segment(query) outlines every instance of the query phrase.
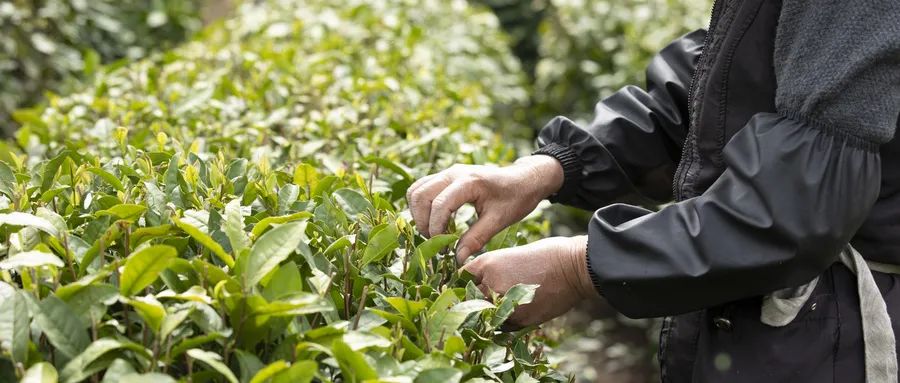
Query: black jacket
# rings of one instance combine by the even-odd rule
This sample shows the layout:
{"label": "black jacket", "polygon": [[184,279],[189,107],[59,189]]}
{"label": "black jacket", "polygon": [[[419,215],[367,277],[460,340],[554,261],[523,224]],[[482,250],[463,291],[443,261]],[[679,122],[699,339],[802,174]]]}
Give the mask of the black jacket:
{"label": "black jacket", "polygon": [[[724,312],[743,313],[756,333],[771,330],[758,327],[758,296],[784,287],[801,285],[822,274],[827,281],[816,293],[853,299],[829,281],[848,279],[830,269],[843,246],[850,241],[867,259],[900,265],[900,143],[892,139],[900,110],[900,6],[897,2],[809,0],[717,0],[709,30],[688,34],[662,50],[647,69],[647,90],[629,86],[597,104],[595,121],[583,128],[562,117],[554,119],[540,132],[538,153],[552,155],[564,165],[565,182],[554,201],[597,210],[589,226],[588,267],[600,293],[627,316],[644,317],[684,314],[667,320],[661,347],[671,353],[674,368],[664,372],[664,380],[681,381],[712,379],[701,360],[713,364],[714,354],[699,356],[723,346],[713,332],[713,320]],[[622,204],[609,204],[635,195],[659,201],[676,200],[657,212]],[[769,378],[806,377],[796,365]],[[745,344],[732,352],[737,356],[768,352]],[[756,355],[741,362],[752,368]],[[737,381],[736,376],[724,375],[718,378]],[[751,335],[767,341],[766,334]],[[828,353],[839,348],[828,344]]]}

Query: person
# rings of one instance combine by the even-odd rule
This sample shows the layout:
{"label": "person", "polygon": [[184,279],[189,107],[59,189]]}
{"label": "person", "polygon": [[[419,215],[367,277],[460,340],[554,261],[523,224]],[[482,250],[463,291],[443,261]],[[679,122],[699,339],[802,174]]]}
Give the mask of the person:
{"label": "person", "polygon": [[[664,48],[648,65],[646,90],[629,86],[597,103],[595,119],[585,127],[558,116],[539,132],[537,152],[506,167],[458,165],[415,181],[406,194],[417,230],[427,236],[445,232],[453,212],[466,203],[473,204],[479,217],[458,240],[456,255],[484,291],[504,292],[517,283],[540,284],[532,303],[519,307],[509,321],[518,326],[537,324],[563,314],[580,301],[602,297],[628,317],[666,317],[661,333],[659,358],[663,382],[897,382],[896,334],[900,328],[900,144],[893,139],[900,114],[900,2],[868,0],[717,0],[708,29],[687,34]],[[544,199],[595,211],[585,236],[547,238],[527,245],[475,255],[495,233],[525,217]],[[662,203],[675,200],[655,211],[616,202],[637,197]]]}

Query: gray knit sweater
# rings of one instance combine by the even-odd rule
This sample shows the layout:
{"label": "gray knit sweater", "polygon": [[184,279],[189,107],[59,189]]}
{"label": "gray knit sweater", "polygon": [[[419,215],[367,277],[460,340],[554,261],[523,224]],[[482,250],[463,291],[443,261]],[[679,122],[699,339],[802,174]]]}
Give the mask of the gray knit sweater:
{"label": "gray knit sweater", "polygon": [[812,120],[815,126],[837,129],[853,136],[877,143],[890,141],[897,127],[900,114],[900,37],[900,0],[784,0],[777,33],[774,64],[778,86],[776,98],[777,109],[790,117]]}

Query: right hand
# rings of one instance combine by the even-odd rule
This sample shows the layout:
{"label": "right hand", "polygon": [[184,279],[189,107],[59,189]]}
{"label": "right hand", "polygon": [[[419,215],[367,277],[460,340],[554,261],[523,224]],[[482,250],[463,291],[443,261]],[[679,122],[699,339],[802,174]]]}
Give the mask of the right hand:
{"label": "right hand", "polygon": [[472,202],[478,215],[477,221],[463,234],[458,243],[456,252],[457,260],[461,265],[473,253],[480,250],[494,235],[508,226],[521,220],[537,207],[540,201],[559,190],[563,181],[563,169],[556,159],[543,155],[534,155],[521,158],[512,165],[504,167],[476,165],[455,165],[448,169],[419,179],[408,188],[407,197],[413,219],[419,232],[427,237],[444,233],[453,214],[464,204]]}

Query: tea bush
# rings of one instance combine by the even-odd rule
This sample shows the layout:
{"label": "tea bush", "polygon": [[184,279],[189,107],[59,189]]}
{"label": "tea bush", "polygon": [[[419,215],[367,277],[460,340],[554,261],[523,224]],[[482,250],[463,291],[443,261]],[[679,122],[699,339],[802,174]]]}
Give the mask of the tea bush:
{"label": "tea bush", "polygon": [[16,108],[33,105],[48,90],[56,90],[70,77],[93,72],[99,63],[123,58],[134,59],[145,56],[151,49],[164,48],[184,39],[200,27],[198,0],[36,0],[32,1],[0,1],[0,79],[0,129],[9,136],[14,129],[9,116]]}
{"label": "tea bush", "polygon": [[[0,146],[0,323],[0,381],[124,382],[241,382],[484,381],[525,382],[566,380],[547,363],[544,338],[530,329],[507,334],[498,330],[517,304],[529,302],[535,286],[518,285],[503,297],[485,296],[457,269],[452,255],[455,233],[424,240],[413,231],[403,197],[413,179],[456,162],[500,163],[514,159],[520,150],[496,134],[517,129],[503,113],[525,99],[521,75],[492,14],[471,10],[464,1],[430,0],[270,0],[240,5],[234,19],[206,28],[195,42],[126,66],[107,68],[96,75],[91,85],[65,97],[49,96],[46,108],[18,113],[23,125],[14,139]],[[487,249],[513,245],[547,233],[548,225],[536,216],[494,237]],[[469,223],[475,212],[463,208],[454,219],[457,230]]]}

